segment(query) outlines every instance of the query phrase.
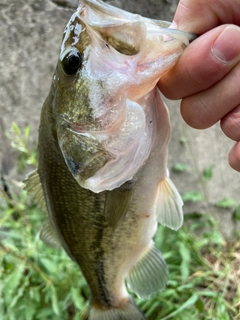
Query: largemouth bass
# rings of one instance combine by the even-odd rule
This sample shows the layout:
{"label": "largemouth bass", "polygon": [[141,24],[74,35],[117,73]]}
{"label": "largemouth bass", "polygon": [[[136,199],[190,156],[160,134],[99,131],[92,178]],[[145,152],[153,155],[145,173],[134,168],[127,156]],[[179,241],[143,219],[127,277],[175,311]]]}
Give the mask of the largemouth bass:
{"label": "largemouth bass", "polygon": [[170,23],[148,19],[116,8],[96,0],[81,0],[77,10],[72,16],[64,32],[59,58],[49,94],[42,109],[39,131],[39,166],[37,171],[29,175],[26,181],[26,189],[33,194],[36,201],[48,210],[49,221],[41,231],[41,238],[54,246],[59,242],[69,255],[79,266],[90,288],[91,296],[88,315],[89,320],[146,319],[130,297],[126,289],[125,279],[130,290],[140,297],[146,298],[164,288],[168,279],[168,268],[159,250],[155,247],[152,239],[157,229],[158,222],[173,229],[178,229],[183,222],[182,199],[167,173],[167,156],[170,127],[168,112],[162,101],[156,85],[160,77],[172,67],[187,44],[192,39],[192,35],[169,28]]}

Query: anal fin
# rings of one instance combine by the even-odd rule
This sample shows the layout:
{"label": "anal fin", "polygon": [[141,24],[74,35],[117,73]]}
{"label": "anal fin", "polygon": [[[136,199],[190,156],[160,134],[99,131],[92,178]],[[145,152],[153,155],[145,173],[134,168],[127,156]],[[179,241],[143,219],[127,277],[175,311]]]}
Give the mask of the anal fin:
{"label": "anal fin", "polygon": [[156,214],[158,222],[165,226],[175,230],[179,229],[182,225],[183,221],[183,212],[182,210],[183,202],[179,193],[175,186],[169,177],[167,177],[159,183],[156,196],[155,201],[153,208]]}
{"label": "anal fin", "polygon": [[130,290],[134,292],[138,297],[146,299],[160,291],[164,289],[168,280],[168,268],[165,261],[162,256],[161,252],[156,248],[152,241],[149,246],[145,251],[137,263],[132,269],[127,277],[126,281]]}

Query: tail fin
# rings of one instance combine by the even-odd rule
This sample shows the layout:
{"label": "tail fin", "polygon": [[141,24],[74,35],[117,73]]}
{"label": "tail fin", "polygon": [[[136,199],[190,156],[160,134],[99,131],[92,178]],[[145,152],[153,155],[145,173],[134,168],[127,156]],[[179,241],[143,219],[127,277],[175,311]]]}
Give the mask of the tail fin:
{"label": "tail fin", "polygon": [[128,304],[121,308],[101,309],[99,309],[90,304],[88,319],[89,320],[147,320],[143,313],[137,307],[132,299],[129,299]]}

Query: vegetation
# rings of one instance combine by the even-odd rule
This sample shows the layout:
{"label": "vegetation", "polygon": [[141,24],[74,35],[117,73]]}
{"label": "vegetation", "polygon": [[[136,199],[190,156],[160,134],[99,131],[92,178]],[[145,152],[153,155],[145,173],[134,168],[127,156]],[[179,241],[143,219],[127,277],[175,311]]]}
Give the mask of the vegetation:
{"label": "vegetation", "polygon": [[[85,318],[81,313],[88,304],[89,290],[76,264],[70,260],[63,250],[55,250],[42,243],[39,239],[39,231],[45,219],[45,214],[41,212],[23,190],[20,183],[6,183],[2,176],[2,188],[0,188],[0,320],[27,320],[38,319],[65,320]],[[170,277],[168,287],[162,292],[148,300],[135,299],[139,307],[146,315],[149,320],[192,320],[227,320],[240,319],[240,235],[237,235],[237,241],[231,242],[225,241],[210,213],[202,214],[196,212],[186,215],[184,227],[176,232],[160,226],[155,239],[157,245],[161,250],[169,267]],[[21,170],[27,162],[36,166],[35,152],[29,152],[28,140],[29,128],[22,133],[15,124],[11,136],[14,147],[20,151]],[[224,199],[218,206],[236,206],[234,218],[240,220],[240,209],[232,199]],[[195,192],[184,194],[185,201],[202,201],[203,196]],[[203,181],[212,178],[212,168],[207,168],[203,175]],[[189,170],[188,166],[180,165],[174,168],[181,171]]]}

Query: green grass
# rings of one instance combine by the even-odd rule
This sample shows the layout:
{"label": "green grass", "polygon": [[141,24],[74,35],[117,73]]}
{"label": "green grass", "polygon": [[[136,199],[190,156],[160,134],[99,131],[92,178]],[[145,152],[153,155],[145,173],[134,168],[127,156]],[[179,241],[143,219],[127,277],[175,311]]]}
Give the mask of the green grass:
{"label": "green grass", "polygon": [[[21,184],[8,182],[11,197],[0,187],[0,320],[30,320],[34,319],[55,320],[65,320],[80,319],[80,315],[88,303],[89,291],[86,283],[77,265],[67,256],[63,250],[55,250],[42,243],[39,239],[39,231],[45,219],[45,214],[39,210],[22,189]],[[209,213],[201,214],[196,212],[186,216],[184,226],[176,232],[164,227],[159,227],[155,240],[169,266],[170,278],[167,288],[162,292],[148,300],[141,300],[134,297],[139,307],[146,315],[149,320],[165,320],[169,319],[180,320],[227,320],[240,319],[240,234],[236,235],[238,240],[231,242],[226,242],[219,230],[218,226]],[[19,162],[35,164],[34,153],[28,151],[27,140],[22,144],[22,133],[15,128],[20,140],[21,151],[15,137],[15,146],[20,152]],[[191,199],[191,195],[187,194],[186,201]],[[195,192],[192,200],[197,201]]]}

